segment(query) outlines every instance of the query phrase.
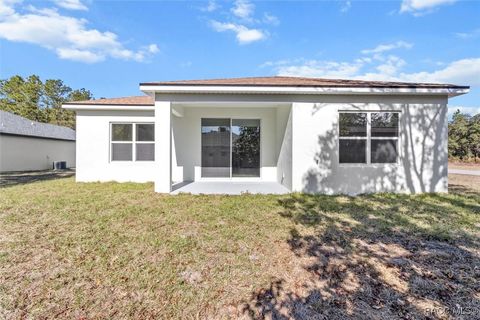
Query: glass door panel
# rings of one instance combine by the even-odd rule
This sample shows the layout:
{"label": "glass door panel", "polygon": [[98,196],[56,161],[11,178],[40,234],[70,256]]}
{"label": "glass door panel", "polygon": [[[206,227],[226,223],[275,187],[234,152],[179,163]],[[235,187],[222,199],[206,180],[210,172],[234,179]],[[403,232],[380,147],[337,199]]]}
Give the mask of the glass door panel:
{"label": "glass door panel", "polygon": [[231,161],[230,153],[231,155],[230,119],[201,119],[201,131],[202,135],[201,140],[201,166],[202,164],[201,173],[202,177],[230,177]]}
{"label": "glass door panel", "polygon": [[231,136],[232,134],[232,177],[260,177],[260,120],[256,119],[232,119]]}

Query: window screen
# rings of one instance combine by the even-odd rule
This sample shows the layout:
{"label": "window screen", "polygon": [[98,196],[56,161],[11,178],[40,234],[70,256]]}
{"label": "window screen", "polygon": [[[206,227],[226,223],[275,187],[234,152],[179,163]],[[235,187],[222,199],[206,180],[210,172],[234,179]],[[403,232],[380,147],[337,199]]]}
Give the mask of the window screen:
{"label": "window screen", "polygon": [[397,112],[341,112],[339,115],[339,163],[396,163],[398,159],[399,119],[400,114]]}
{"label": "window screen", "polygon": [[378,113],[371,113],[371,130],[370,153],[371,163],[396,163],[398,156],[397,148],[399,132],[399,113],[385,112],[380,112]]}
{"label": "window screen", "polygon": [[112,143],[112,149],[111,147],[112,153],[112,161],[131,161],[132,159],[132,143]]}
{"label": "window screen", "polygon": [[381,139],[383,140],[376,139],[372,139],[371,144],[371,163],[395,163],[397,160],[397,140],[393,139]]}
{"label": "window screen", "polygon": [[136,141],[154,141],[154,124],[136,124]]}
{"label": "window screen", "polygon": [[155,146],[154,141],[154,124],[150,123],[111,123],[111,161],[154,161]]}
{"label": "window screen", "polygon": [[139,161],[153,161],[154,159],[154,143],[144,143],[142,144],[136,144],[136,160]]}
{"label": "window screen", "polygon": [[340,113],[339,121],[340,125],[340,137],[366,137],[367,133],[367,113]]}
{"label": "window screen", "polygon": [[391,113],[384,112],[380,113],[371,113],[371,137],[398,137],[398,113]]}
{"label": "window screen", "polygon": [[112,124],[112,141],[132,141],[132,135],[133,137],[132,130],[132,124]]}
{"label": "window screen", "polygon": [[341,139],[340,142],[340,153],[339,155],[340,163],[366,163],[366,139],[360,140],[351,140]]}
{"label": "window screen", "polygon": [[367,113],[339,113],[339,133],[340,137],[339,144],[339,163],[366,163],[367,160],[366,156],[367,136]]}

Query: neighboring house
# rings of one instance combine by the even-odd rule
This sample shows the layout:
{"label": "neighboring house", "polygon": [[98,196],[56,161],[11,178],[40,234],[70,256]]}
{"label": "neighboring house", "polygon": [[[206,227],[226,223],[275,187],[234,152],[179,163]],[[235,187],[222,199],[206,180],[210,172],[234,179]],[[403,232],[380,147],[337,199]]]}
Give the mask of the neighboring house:
{"label": "neighboring house", "polygon": [[54,161],[66,161],[67,167],[75,167],[75,131],[69,128],[60,126],[37,122],[0,110],[0,172],[41,170],[52,169]]}
{"label": "neighboring house", "polygon": [[242,191],[261,192],[295,191],[333,194],[340,193],[353,194],[377,192],[447,192],[447,108],[448,98],[467,93],[470,87],[445,84],[408,83],[285,77],[247,78],[141,83],[140,88],[147,96],[107,99],[67,103],[63,107],[77,111],[77,181],[153,181],[157,192],[165,193],[183,191],[228,193],[234,187]]}

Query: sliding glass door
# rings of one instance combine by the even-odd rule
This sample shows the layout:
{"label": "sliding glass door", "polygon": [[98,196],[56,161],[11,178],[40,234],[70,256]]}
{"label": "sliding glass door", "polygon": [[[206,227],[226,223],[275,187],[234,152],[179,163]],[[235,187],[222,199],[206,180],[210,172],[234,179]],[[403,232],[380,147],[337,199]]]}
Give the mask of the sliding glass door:
{"label": "sliding glass door", "polygon": [[202,167],[201,172],[203,177],[260,177],[260,120],[256,119],[201,119],[201,130],[202,136],[201,143],[202,161],[201,159]]}
{"label": "sliding glass door", "polygon": [[260,177],[260,120],[232,119],[232,124],[231,128],[232,134],[232,177]]}
{"label": "sliding glass door", "polygon": [[202,177],[230,177],[231,165],[231,140],[230,119],[201,119],[202,145],[202,153],[201,157],[202,165]]}

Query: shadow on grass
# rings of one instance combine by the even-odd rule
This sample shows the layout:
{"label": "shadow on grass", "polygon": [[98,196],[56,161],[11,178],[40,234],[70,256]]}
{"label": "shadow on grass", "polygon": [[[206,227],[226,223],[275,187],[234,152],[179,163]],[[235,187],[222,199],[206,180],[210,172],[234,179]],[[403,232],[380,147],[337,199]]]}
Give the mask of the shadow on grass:
{"label": "shadow on grass", "polygon": [[282,208],[281,215],[295,222],[296,226],[290,231],[289,246],[306,273],[307,281],[291,279],[276,279],[267,287],[252,293],[251,299],[244,303],[244,313],[251,318],[296,319],[414,319],[449,318],[460,312],[464,318],[480,318],[480,259],[478,255],[478,238],[461,231],[462,227],[451,219],[459,219],[464,214],[480,216],[480,193],[469,191],[462,196],[433,194],[415,196],[399,195],[367,195],[354,198],[299,194],[294,194],[278,201]]}
{"label": "shadow on grass", "polygon": [[14,186],[27,184],[37,182],[71,177],[75,175],[75,170],[60,170],[56,171],[52,170],[37,171],[21,172],[16,172],[0,173],[0,188],[10,187]]}

